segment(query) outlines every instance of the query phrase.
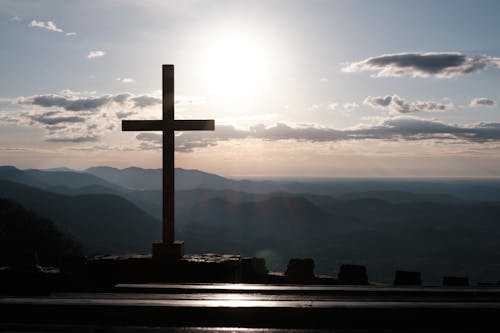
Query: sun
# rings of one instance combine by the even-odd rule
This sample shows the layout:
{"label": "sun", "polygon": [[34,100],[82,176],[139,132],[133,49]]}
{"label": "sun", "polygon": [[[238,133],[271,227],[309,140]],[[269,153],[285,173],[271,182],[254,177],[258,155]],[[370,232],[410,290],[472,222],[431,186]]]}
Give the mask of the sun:
{"label": "sun", "polygon": [[214,41],[206,52],[204,59],[205,78],[211,92],[219,96],[226,98],[239,98],[253,95],[258,91],[262,89],[266,81],[267,75],[267,60],[263,49],[256,43],[250,40],[240,36],[230,36]]}

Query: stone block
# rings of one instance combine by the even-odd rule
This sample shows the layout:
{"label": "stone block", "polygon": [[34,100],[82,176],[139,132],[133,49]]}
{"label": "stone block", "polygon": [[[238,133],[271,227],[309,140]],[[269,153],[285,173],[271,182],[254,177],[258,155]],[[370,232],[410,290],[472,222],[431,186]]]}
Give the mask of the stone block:
{"label": "stone block", "polygon": [[265,258],[258,258],[252,257],[250,258],[241,258],[241,268],[242,282],[252,283],[253,282],[260,282],[264,281],[267,276],[268,272],[266,265]]}
{"label": "stone block", "polygon": [[156,243],[152,243],[152,250],[153,260],[158,261],[177,259],[181,259],[184,254],[184,242],[176,240],[172,244]]}
{"label": "stone block", "polygon": [[417,286],[418,286],[422,285],[421,274],[420,272],[404,271],[399,270],[395,272],[394,286],[395,285]]}
{"label": "stone block", "polygon": [[340,270],[338,275],[338,279],[340,284],[351,285],[368,285],[368,277],[366,267],[359,265],[344,264],[340,266]]}
{"label": "stone block", "polygon": [[301,259],[293,258],[289,260],[289,261],[285,275],[289,280],[293,282],[304,283],[310,281],[314,279],[314,260],[310,258]]}
{"label": "stone block", "polygon": [[212,283],[216,282],[235,283],[240,282],[241,278],[241,258],[239,255],[229,254],[218,254],[208,253],[206,254],[187,254],[183,256],[179,263],[179,277],[182,281],[189,282],[201,282]]}

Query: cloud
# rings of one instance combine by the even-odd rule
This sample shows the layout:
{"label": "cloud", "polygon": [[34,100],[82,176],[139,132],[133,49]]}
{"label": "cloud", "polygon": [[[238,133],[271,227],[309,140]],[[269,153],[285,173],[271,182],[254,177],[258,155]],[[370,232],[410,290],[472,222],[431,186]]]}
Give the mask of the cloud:
{"label": "cloud", "polygon": [[18,104],[25,105],[34,105],[44,107],[59,107],[64,109],[68,111],[93,111],[105,105],[111,101],[111,97],[106,95],[98,97],[76,98],[72,96],[65,96],[59,95],[52,94],[48,95],[42,95],[26,97],[22,97],[18,99]]}
{"label": "cloud", "polygon": [[13,21],[21,21],[21,18],[20,17],[16,15],[16,16],[11,17],[10,20]]}
{"label": "cloud", "polygon": [[144,96],[140,96],[132,98],[131,99],[134,103],[135,107],[141,108],[148,107],[154,105],[161,104],[162,102],[160,98],[152,97],[154,96],[142,95]]}
{"label": "cloud", "polygon": [[500,57],[495,57],[483,55],[479,56],[468,56],[462,53],[456,52],[431,52],[427,53],[410,53],[388,54],[369,58],[361,61],[348,64],[341,69],[345,72],[374,71],[377,72],[375,76],[380,77],[386,77],[391,76],[395,77],[404,75],[414,77],[429,77],[448,78],[460,76],[482,70],[488,67],[500,68]]}
{"label": "cloud", "polygon": [[144,150],[161,150],[162,148],[162,134],[154,133],[143,132],[136,135],[136,139],[140,141],[139,149]]}
{"label": "cloud", "polygon": [[494,107],[497,105],[495,101],[491,99],[483,97],[479,97],[481,98],[475,98],[471,100],[470,105],[472,107]]}
{"label": "cloud", "polygon": [[324,105],[322,104],[315,104],[317,103],[313,104],[308,107],[308,111],[316,111],[324,107]]}
{"label": "cloud", "polygon": [[[122,116],[126,112],[131,114],[135,113],[134,109],[138,110],[163,104],[161,98],[149,94],[137,95],[129,93],[122,93],[113,95],[89,96],[80,93],[69,91],[65,91],[57,94],[51,94],[27,96],[21,96],[14,100],[17,104],[27,106],[37,106],[45,108],[50,108],[55,107],[63,109],[67,111],[79,111],[94,112],[105,107],[109,107],[115,104],[125,108],[125,110],[120,110]],[[179,106],[196,105],[205,103],[204,97],[190,96],[175,96],[175,104]]]}
{"label": "cloud", "polygon": [[121,77],[117,78],[116,80],[121,82],[124,83],[131,83],[135,82],[135,80],[131,78],[119,78]]}
{"label": "cloud", "polygon": [[75,32],[69,32],[64,34],[66,35],[64,36],[75,36],[78,34]]}
{"label": "cloud", "polygon": [[63,123],[80,123],[85,121],[85,118],[81,117],[72,116],[66,117],[47,117],[46,115],[42,115],[40,116],[31,116],[31,119],[36,122],[48,125],[53,125]]}
{"label": "cloud", "polygon": [[114,95],[90,96],[82,96],[78,93],[74,93],[70,91],[58,94],[37,95],[17,98],[17,103],[21,105],[34,106],[39,106],[45,108],[57,107],[69,111],[85,111],[92,112],[109,105],[115,104],[129,108],[142,108],[160,103],[162,103],[160,99],[147,95],[140,95],[136,96],[129,93],[122,93]]}
{"label": "cloud", "polygon": [[328,102],[327,105],[327,109],[330,110],[336,110],[339,104],[336,102]]}
{"label": "cloud", "polygon": [[28,26],[31,27],[35,27],[44,29],[56,32],[63,32],[63,30],[57,27],[57,25],[52,21],[42,21],[32,20],[29,24]]}
{"label": "cloud", "polygon": [[322,103],[318,104],[318,103],[310,105],[307,109],[309,111],[325,110],[335,111],[341,109],[344,111],[349,112],[353,111],[358,108],[359,108],[359,104],[355,102],[348,102],[340,103],[330,101],[326,103]]}
{"label": "cloud", "polygon": [[17,123],[22,126],[36,126],[44,129],[46,140],[52,142],[72,142],[77,143],[82,142],[97,141],[107,132],[120,126],[120,120],[127,117],[140,112],[144,114],[151,111],[150,107],[154,107],[162,101],[154,96],[146,94],[140,95],[125,93],[102,95],[95,95],[95,92],[75,92],[67,90],[55,94],[51,94],[27,96],[22,96],[11,100],[24,108],[21,113],[17,112],[15,117],[11,116],[6,119],[0,118],[1,122]]}
{"label": "cloud", "polygon": [[207,100],[203,97],[199,96],[175,96],[175,104],[181,106],[194,105],[198,105],[205,104]]}
{"label": "cloud", "polygon": [[408,102],[401,98],[397,95],[390,95],[382,97],[374,97],[370,96],[366,97],[363,103],[373,108],[386,109],[390,110],[393,114],[404,113],[432,112],[442,112],[447,110],[451,108],[452,104],[445,104],[437,102],[431,101],[424,101]]}
{"label": "cloud", "polygon": [[120,93],[122,94],[118,94],[112,97],[112,100],[117,103],[123,104],[124,103],[133,96],[129,93]]}
{"label": "cloud", "polygon": [[349,112],[353,111],[359,108],[359,104],[355,102],[346,102],[342,104],[343,109]]}
{"label": "cloud", "polygon": [[99,137],[95,136],[89,136],[85,135],[87,136],[83,136],[63,137],[59,137],[49,138],[45,141],[50,142],[69,142],[76,143],[91,142],[95,142],[99,141]]}
{"label": "cloud", "polygon": [[93,59],[98,57],[102,57],[107,54],[105,53],[107,52],[100,50],[93,50],[95,51],[90,51],[87,56],[88,59]]}
{"label": "cloud", "polygon": [[123,93],[111,95],[95,95],[95,92],[75,92],[66,90],[55,94],[24,96],[9,100],[22,106],[23,110],[4,116],[0,116],[0,122],[10,124],[14,123],[20,126],[38,127],[45,130],[45,140],[51,142],[63,142],[72,143],[95,142],[100,140],[106,132],[115,130],[119,127],[121,119],[144,110],[136,105],[135,97],[141,102],[142,97],[152,97],[148,95],[136,95],[129,93]]}
{"label": "cloud", "polygon": [[117,113],[116,111],[116,116],[120,119],[122,119],[132,115],[137,114],[137,112],[133,111],[118,111]]}
{"label": "cloud", "polygon": [[[185,152],[190,152],[197,148],[214,146],[223,141],[242,139],[259,139],[267,141],[292,140],[303,142],[336,142],[350,140],[369,140],[410,141],[433,140],[453,142],[473,142],[480,143],[496,141],[500,141],[500,123],[487,123],[483,122],[474,124],[462,125],[449,124],[433,120],[429,120],[411,117],[394,117],[385,119],[376,124],[343,129],[336,129],[311,125],[294,126],[283,123],[278,123],[272,126],[256,125],[246,129],[239,129],[229,125],[218,125],[214,132],[184,132],[176,137],[176,151]],[[140,133],[135,137],[139,140],[141,149],[161,149],[161,134],[153,133]]]}

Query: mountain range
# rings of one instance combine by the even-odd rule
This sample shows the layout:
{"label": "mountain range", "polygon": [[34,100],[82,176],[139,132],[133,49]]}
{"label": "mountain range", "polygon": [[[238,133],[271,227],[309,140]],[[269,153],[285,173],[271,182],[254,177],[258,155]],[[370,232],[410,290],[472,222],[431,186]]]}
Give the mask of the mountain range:
{"label": "mountain range", "polygon": [[[427,283],[438,283],[442,275],[468,275],[473,280],[500,280],[500,249],[497,240],[500,235],[500,182],[493,180],[458,180],[454,179],[410,180],[354,180],[304,181],[296,182],[233,180],[195,170],[177,169],[176,174],[176,236],[186,241],[187,252],[235,252],[244,255],[265,257],[271,270],[284,270],[289,257],[311,257],[315,259],[318,273],[334,274],[341,263],[366,264],[371,278],[389,282],[395,269],[421,270]],[[136,168],[120,169],[98,167],[77,171],[64,169],[40,170],[20,170],[13,167],[0,167],[0,196],[15,201],[43,217],[51,219],[58,228],[83,244],[87,254],[119,252],[149,252],[151,242],[160,235],[161,197],[161,171]]]}

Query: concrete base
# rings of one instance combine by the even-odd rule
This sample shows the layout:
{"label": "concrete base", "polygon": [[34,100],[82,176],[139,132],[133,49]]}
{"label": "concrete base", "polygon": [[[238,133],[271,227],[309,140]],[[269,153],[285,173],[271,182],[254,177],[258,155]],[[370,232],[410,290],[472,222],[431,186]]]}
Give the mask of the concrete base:
{"label": "concrete base", "polygon": [[152,254],[153,260],[164,260],[181,259],[184,254],[184,248],[183,250],[184,241],[180,241],[177,240],[172,243],[173,244],[155,243],[152,244]]}

